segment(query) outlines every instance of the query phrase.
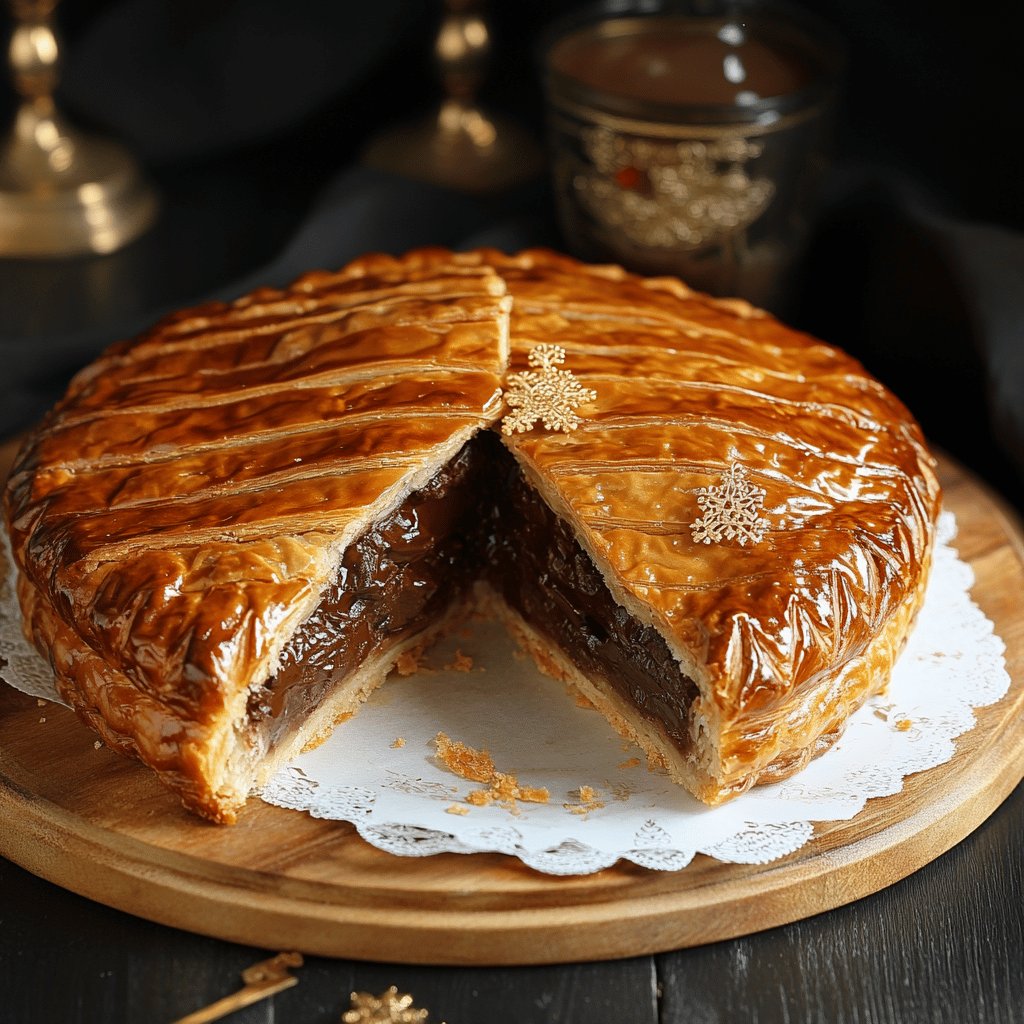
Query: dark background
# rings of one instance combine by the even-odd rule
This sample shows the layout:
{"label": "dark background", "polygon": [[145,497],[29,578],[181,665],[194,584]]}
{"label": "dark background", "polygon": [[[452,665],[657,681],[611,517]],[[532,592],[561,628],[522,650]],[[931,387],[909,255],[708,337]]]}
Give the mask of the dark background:
{"label": "dark background", "polygon": [[[439,5],[425,2],[318,0],[65,0],[60,12],[67,57],[60,101],[78,123],[120,137],[140,156],[163,196],[163,216],[152,231],[121,253],[99,258],[41,262],[0,260],[0,437],[25,428],[58,396],[69,376],[106,344],[140,329],[166,309],[264,283],[282,283],[310,266],[336,266],[367,249],[399,250],[419,244],[558,244],[543,179],[488,200],[461,196],[360,169],[357,156],[372,133],[430,109],[439,92],[429,58]],[[1021,508],[1024,494],[1024,229],[1019,148],[1022,4],[945,5],[921,0],[808,0],[802,5],[828,20],[846,41],[849,63],[832,170],[790,321],[852,351],[906,400],[932,437]],[[984,827],[926,869],[869,899],[812,920],[704,949],[608,964],[522,969],[430,969],[311,960],[297,988],[234,1019],[241,1023],[337,1021],[352,987],[376,991],[396,983],[448,1023],[558,1021],[604,1024],[758,1021],[947,1022],[1024,1020],[1022,832],[1024,793],[1020,788]],[[80,899],[0,861],[0,1021],[161,1021],[185,1013],[232,990],[240,969],[267,954],[150,924]],[[494,51],[483,100],[542,133],[536,42],[546,23],[577,4],[536,0],[492,0]],[[2,94],[0,124],[13,113],[13,97]]]}
{"label": "dark background", "polygon": [[[78,0],[59,10],[66,55],[60,100],[77,122],[123,139],[139,154],[164,196],[164,213],[156,229],[127,250],[109,257],[38,264],[0,260],[0,352],[9,381],[0,412],[0,434],[25,426],[56,397],[70,373],[111,340],[134,332],[165,309],[263,282],[278,283],[312,265],[337,265],[367,249],[399,249],[425,243],[468,245],[482,238],[508,246],[558,242],[544,180],[483,202],[351,171],[371,134],[430,109],[439,92],[429,53],[440,6],[423,0],[236,0]],[[848,70],[837,126],[836,158],[798,295],[786,318],[853,352],[907,401],[933,438],[1019,504],[1024,490],[1024,332],[1021,167],[1018,138],[1023,7],[1009,2],[951,6],[918,0],[807,0],[801,5],[831,24],[847,44]],[[543,28],[578,3],[518,0],[488,5],[495,47],[482,99],[543,134],[537,50]],[[13,94],[0,100],[0,121],[13,113]]]}

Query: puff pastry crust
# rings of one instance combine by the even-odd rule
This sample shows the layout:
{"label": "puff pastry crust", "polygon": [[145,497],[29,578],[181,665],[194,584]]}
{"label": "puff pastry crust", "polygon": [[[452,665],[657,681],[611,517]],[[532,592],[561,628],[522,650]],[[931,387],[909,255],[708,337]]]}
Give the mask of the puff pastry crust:
{"label": "puff pastry crust", "polygon": [[[289,288],[177,313],[136,340],[116,345],[74,379],[65,397],[23,447],[7,485],[5,502],[27,632],[52,661],[61,691],[108,743],[147,762],[197,813],[227,822],[266,772],[355,707],[402,654],[459,611],[446,605],[429,624],[380,647],[309,712],[306,723],[270,748],[251,741],[252,698],[279,669],[288,642],[312,615],[352,546],[424,488],[502,414],[501,389],[507,370],[523,370],[534,344],[562,345],[568,369],[597,395],[573,433],[536,430],[503,439],[528,486],[571,530],[618,606],[667,645],[680,679],[665,681],[658,705],[581,669],[577,659],[486,583],[475,600],[492,602],[547,670],[575,685],[698,798],[713,804],[798,767],[836,737],[854,708],[883,688],[923,598],[940,495],[925,439],[904,406],[850,357],[739,301],[711,299],[672,279],[647,279],[546,252],[418,250],[403,257],[367,256],[338,272],[308,274]],[[758,544],[701,544],[692,537],[700,489],[718,484],[735,464],[764,492],[765,534]],[[685,743],[657,711],[676,694]]]}

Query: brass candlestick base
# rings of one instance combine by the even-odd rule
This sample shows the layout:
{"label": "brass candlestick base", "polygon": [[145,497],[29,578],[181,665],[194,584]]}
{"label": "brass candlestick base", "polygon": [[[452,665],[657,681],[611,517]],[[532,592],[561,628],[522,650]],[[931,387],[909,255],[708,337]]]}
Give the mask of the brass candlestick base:
{"label": "brass candlestick base", "polygon": [[11,5],[18,22],[11,40],[9,55],[16,87],[23,99],[13,127],[0,152],[0,257],[40,257],[112,252],[135,238],[151,224],[158,208],[155,194],[144,180],[134,159],[119,145],[72,130],[56,110],[52,96],[57,81],[58,43],[50,20],[56,0],[18,1]]}
{"label": "brass candlestick base", "polygon": [[486,114],[476,107],[455,99],[446,99],[435,117],[397,128],[374,139],[363,155],[364,162],[369,166],[403,175],[407,177],[467,192],[487,193],[500,191],[540,173],[542,161],[539,149],[531,137],[513,122]]}
{"label": "brass candlestick base", "polygon": [[482,13],[483,0],[445,0],[444,15],[434,46],[434,56],[445,94],[437,114],[415,123],[393,129],[373,139],[363,154],[363,162],[372,167],[466,192],[496,192],[539,174],[543,168],[543,154],[530,135],[516,124],[483,111],[474,97],[485,72],[491,37]]}

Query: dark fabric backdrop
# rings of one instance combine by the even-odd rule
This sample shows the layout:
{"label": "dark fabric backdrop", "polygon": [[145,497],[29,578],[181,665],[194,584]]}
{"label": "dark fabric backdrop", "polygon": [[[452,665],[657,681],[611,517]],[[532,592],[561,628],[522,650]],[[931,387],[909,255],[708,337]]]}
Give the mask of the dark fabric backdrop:
{"label": "dark fabric backdrop", "polygon": [[[336,266],[365,250],[401,251],[415,245],[559,244],[543,179],[490,199],[475,199],[360,168],[357,154],[373,132],[426,110],[438,94],[428,56],[441,5],[423,0],[237,0],[77,0],[58,12],[67,47],[61,101],[77,121],[122,138],[139,154],[164,195],[164,214],[154,231],[122,253],[99,259],[38,262],[0,261],[0,436],[25,427],[57,396],[71,374],[107,343],[135,332],[168,308],[264,283],[280,283],[313,266]],[[803,5],[830,22],[846,42],[850,63],[839,120],[836,159],[790,320],[853,352],[907,401],[934,440],[982,474],[1020,506],[1024,489],[1024,221],[1016,138],[1022,20],[1019,4],[979,3],[967,9],[917,0],[804,0]],[[553,18],[578,5],[562,1],[520,0],[489,5],[495,45],[484,100],[542,133],[541,96],[535,54],[539,34]],[[8,94],[0,102],[4,122],[14,110]]]}

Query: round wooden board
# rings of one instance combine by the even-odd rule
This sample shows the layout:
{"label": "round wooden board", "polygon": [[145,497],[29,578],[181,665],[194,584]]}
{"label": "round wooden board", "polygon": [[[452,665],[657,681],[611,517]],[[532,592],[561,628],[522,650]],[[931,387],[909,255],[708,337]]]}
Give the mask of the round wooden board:
{"label": "round wooden board", "polygon": [[208,825],[186,814],[149,771],[94,744],[94,737],[71,713],[0,686],[0,853],[44,878],[98,901],[165,924],[251,945],[360,959],[437,964],[525,964],[607,959],[669,950],[742,935],[816,914],[873,893],[918,869],[971,833],[1004,799],[1024,774],[1024,540],[1013,517],[963,469],[942,461],[947,506],[958,515],[960,552],[977,574],[974,596],[1005,641],[1012,688],[1002,702],[979,711],[977,727],[960,739],[952,762],[908,779],[902,794],[872,801],[854,820],[819,825],[813,839],[797,852],[766,866],[726,864],[701,856],[681,872],[660,873],[625,864],[583,878],[544,876],[503,855],[441,855],[418,859],[396,858],[366,845],[348,824],[324,821],[253,801],[233,828]]}

